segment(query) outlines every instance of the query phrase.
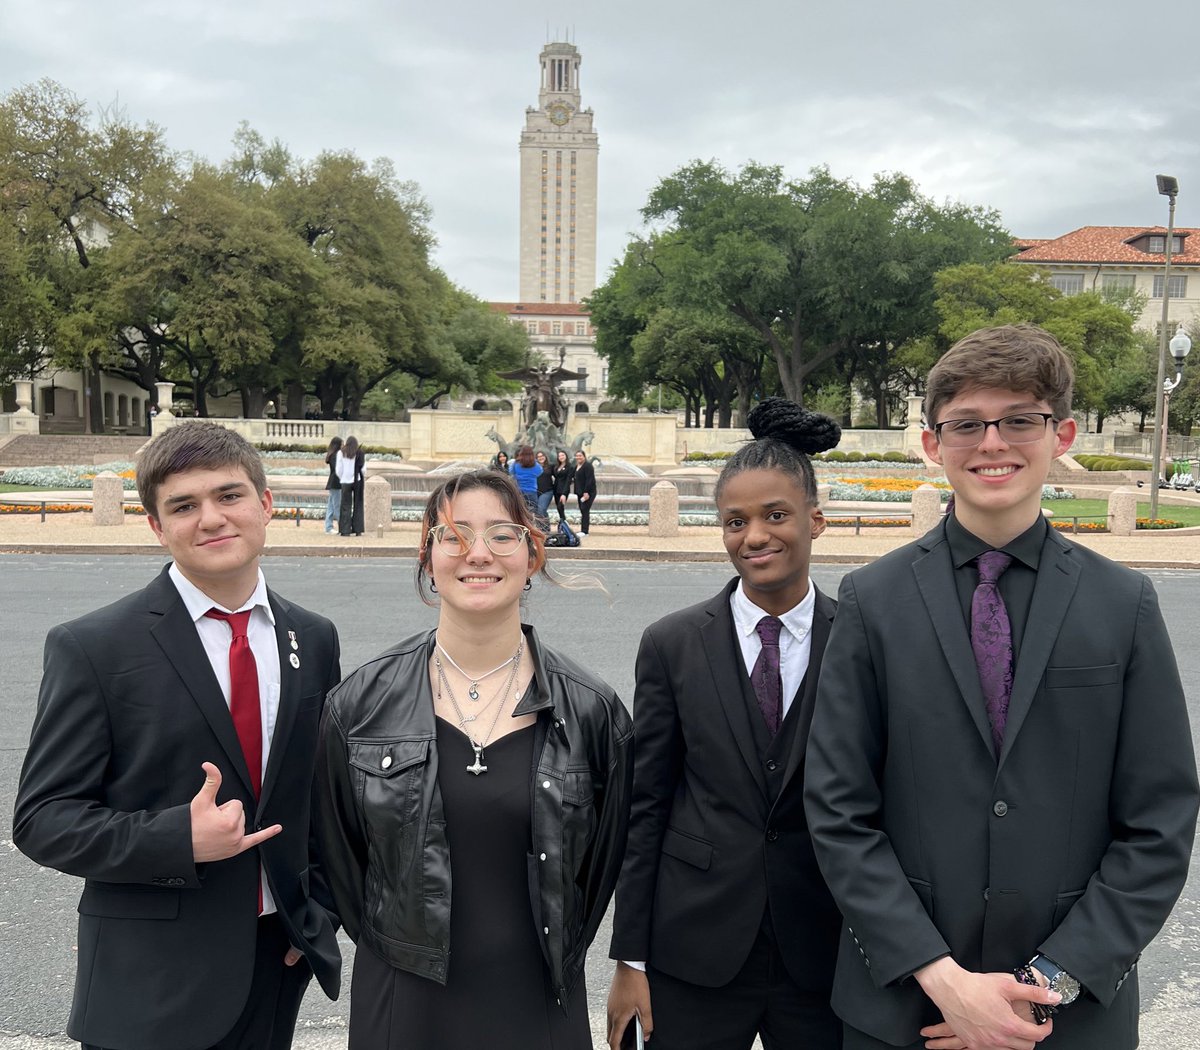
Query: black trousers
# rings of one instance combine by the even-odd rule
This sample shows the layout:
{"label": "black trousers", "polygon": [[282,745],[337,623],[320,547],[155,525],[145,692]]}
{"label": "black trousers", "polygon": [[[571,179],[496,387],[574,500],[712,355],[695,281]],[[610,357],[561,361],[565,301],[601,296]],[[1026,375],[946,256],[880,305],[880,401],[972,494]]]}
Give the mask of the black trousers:
{"label": "black trousers", "polygon": [[[310,966],[303,958],[292,967],[285,966],[283,961],[290,944],[278,915],[272,914],[259,919],[251,987],[243,1010],[233,1027],[211,1050],[290,1050],[299,1009],[312,973]],[[116,1050],[82,1044],[83,1050]]]}
{"label": "black trousers", "polygon": [[829,993],[801,989],[788,974],[782,958],[769,932],[761,930],[741,971],[727,984],[718,988],[704,987],[680,980],[656,969],[652,963],[647,967],[654,1027],[651,1043],[653,1050],[750,1050],[757,1034],[766,1050],[842,1050],[842,1024],[829,1006]]}
{"label": "black trousers", "polygon": [[592,508],[595,502],[595,497],[591,496],[586,502],[580,498],[578,502],[581,519],[581,533],[587,534],[589,530],[590,514]]}

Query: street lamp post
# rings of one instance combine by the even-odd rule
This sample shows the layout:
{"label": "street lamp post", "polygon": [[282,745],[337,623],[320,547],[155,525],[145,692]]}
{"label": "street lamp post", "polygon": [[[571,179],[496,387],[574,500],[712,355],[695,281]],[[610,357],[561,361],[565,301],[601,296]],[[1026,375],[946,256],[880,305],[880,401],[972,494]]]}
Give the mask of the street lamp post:
{"label": "street lamp post", "polygon": [[[1157,438],[1161,426],[1165,435],[1166,419],[1164,415],[1165,389],[1165,377],[1171,264],[1175,207],[1178,190],[1178,182],[1174,177],[1165,175],[1156,176],[1158,192],[1169,199],[1169,215],[1168,230],[1165,245],[1165,268],[1163,285],[1161,326],[1160,331],[1156,388],[1155,419],[1155,434]],[[1155,520],[1158,515],[1158,490],[1162,478],[1165,436],[1161,445],[1157,440],[1153,443],[1150,517]]]}
{"label": "street lamp post", "polygon": [[[1176,376],[1174,380],[1165,379],[1161,388],[1163,412],[1160,447],[1160,461],[1165,465],[1168,454],[1168,435],[1169,401],[1170,394],[1180,385],[1185,361],[1192,347],[1191,340],[1181,328],[1170,341],[1169,348],[1176,364]],[[1157,518],[1157,500],[1152,498],[1151,518]],[[1153,491],[1153,495],[1157,496],[1158,484]],[[1162,487],[1166,487],[1165,480]]]}

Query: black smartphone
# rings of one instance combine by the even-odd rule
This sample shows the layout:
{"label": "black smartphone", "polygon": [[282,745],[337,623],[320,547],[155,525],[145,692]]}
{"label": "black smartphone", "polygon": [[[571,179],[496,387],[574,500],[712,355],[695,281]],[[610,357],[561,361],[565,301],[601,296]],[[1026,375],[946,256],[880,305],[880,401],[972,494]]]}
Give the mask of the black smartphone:
{"label": "black smartphone", "polygon": [[642,1026],[639,1018],[635,1014],[624,1029],[620,1043],[620,1050],[644,1050],[644,1038]]}

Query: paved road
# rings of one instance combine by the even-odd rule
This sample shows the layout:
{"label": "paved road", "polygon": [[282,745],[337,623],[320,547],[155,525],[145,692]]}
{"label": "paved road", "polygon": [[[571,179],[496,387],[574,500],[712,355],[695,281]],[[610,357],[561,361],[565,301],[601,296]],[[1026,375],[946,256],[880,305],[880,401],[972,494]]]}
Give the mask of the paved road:
{"label": "paved road", "polygon": [[[7,556],[0,557],[0,806],[0,1050],[32,1050],[67,1045],[62,1033],[69,1005],[74,970],[75,909],[80,881],[37,867],[16,852],[11,843],[11,814],[16,782],[31,722],[38,683],[42,640],[49,627],[141,586],[163,563],[157,558],[138,556]],[[710,596],[724,583],[729,571],[720,564],[618,565],[610,563],[572,564],[571,569],[597,568],[610,594],[536,586],[528,601],[528,617],[551,645],[570,649],[629,700],[636,643],[644,626],[669,611]],[[400,636],[433,624],[435,614],[416,600],[411,559],[352,560],[271,558],[268,568],[272,585],[294,600],[333,617],[342,635],[344,668],[350,670]],[[1194,874],[1171,920],[1141,961],[1143,1047],[1147,1050],[1200,1050],[1200,877]],[[1193,727],[1200,722],[1200,574],[1189,571],[1155,571],[1150,574],[1158,587],[1191,700]],[[304,1050],[344,1048],[347,1002],[330,1003],[314,991],[306,999],[295,1046]],[[594,1030],[602,1032],[603,1002],[610,971],[605,955],[610,930],[605,924],[591,953],[588,973]],[[813,574],[819,586],[833,593],[846,566],[817,566]]]}

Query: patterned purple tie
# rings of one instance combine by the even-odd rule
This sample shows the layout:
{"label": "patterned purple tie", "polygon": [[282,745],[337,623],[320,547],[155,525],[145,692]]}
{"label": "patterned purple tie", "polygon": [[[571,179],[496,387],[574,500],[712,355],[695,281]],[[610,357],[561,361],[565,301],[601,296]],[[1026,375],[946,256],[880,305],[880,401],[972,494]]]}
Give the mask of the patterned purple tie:
{"label": "patterned purple tie", "polygon": [[1011,625],[1006,607],[998,588],[998,580],[1012,563],[1012,556],[994,549],[977,557],[979,580],[973,596],[971,610],[971,641],[996,751],[999,756],[1003,741],[1013,680],[1013,654]]}
{"label": "patterned purple tie", "polygon": [[779,641],[782,624],[781,619],[767,615],[759,621],[755,628],[762,642],[762,649],[751,673],[751,678],[762,715],[772,736],[779,732],[782,716],[782,690],[781,665]]}

